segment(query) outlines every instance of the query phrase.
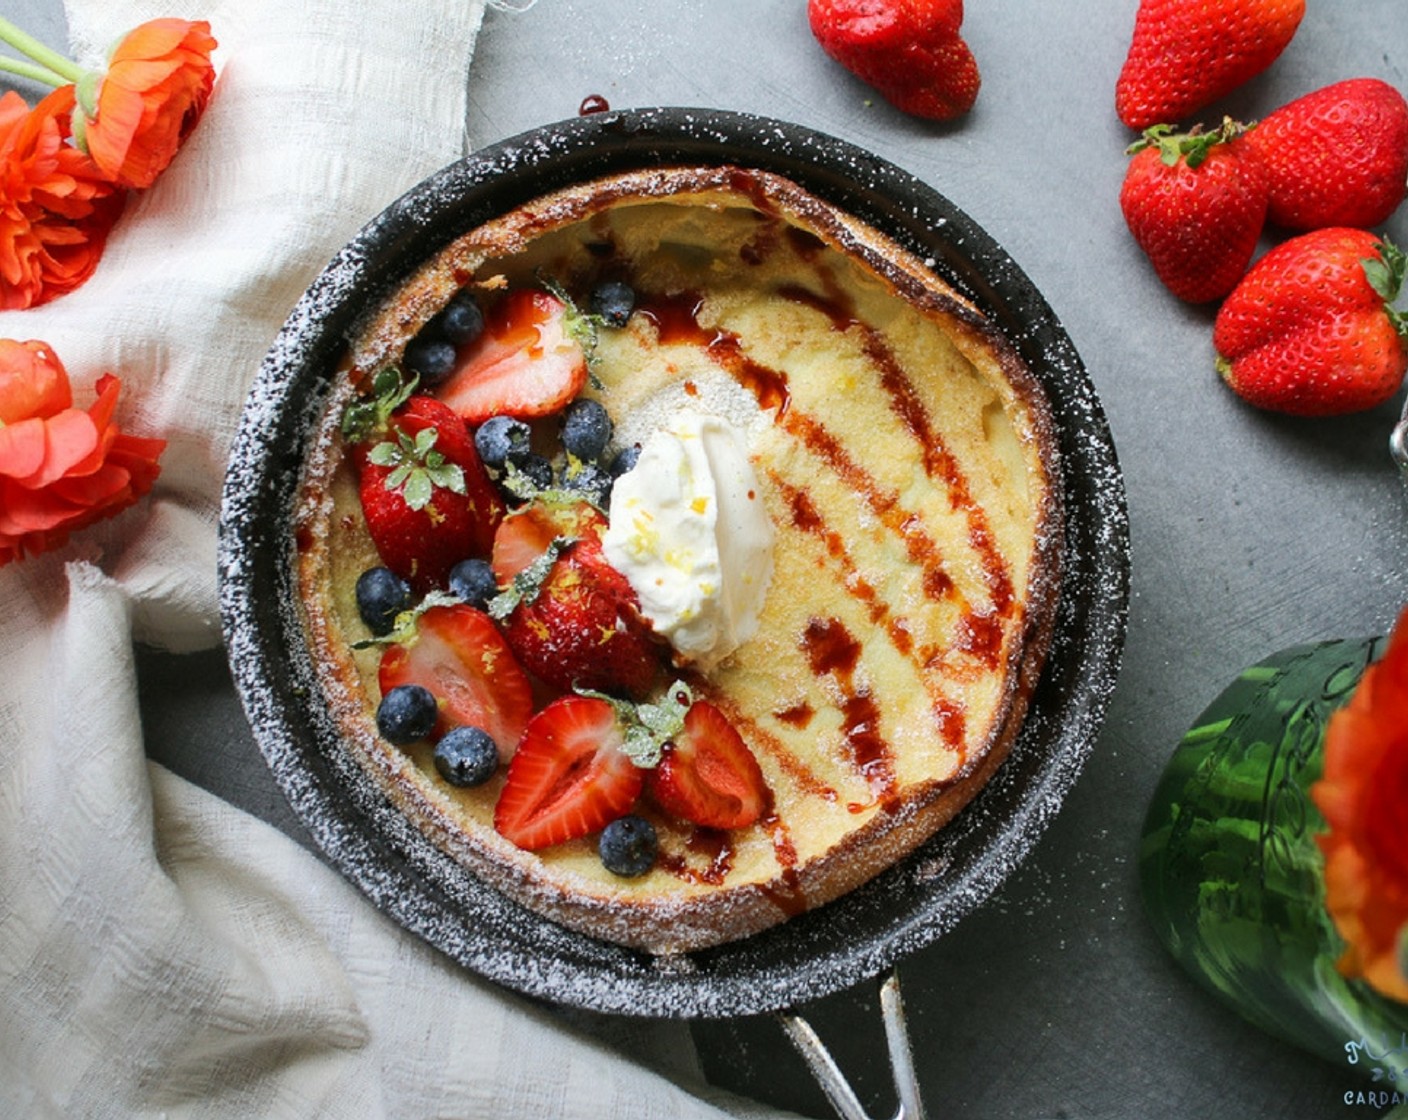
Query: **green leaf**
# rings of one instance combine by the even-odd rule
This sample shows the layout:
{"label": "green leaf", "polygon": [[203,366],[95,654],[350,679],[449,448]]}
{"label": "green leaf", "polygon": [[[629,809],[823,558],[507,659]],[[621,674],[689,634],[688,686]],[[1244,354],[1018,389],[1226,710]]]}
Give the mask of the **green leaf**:
{"label": "green leaf", "polygon": [[396,441],[384,440],[368,451],[368,460],[375,465],[393,468],[382,484],[391,493],[399,492],[408,507],[417,512],[431,503],[436,486],[461,495],[467,494],[467,485],[462,467],[446,460],[444,455],[433,449],[439,434],[432,426],[421,430],[413,438],[398,430]]}
{"label": "green leaf", "polygon": [[496,620],[501,621],[520,605],[533,603],[540,593],[548,575],[557,560],[565,550],[575,544],[579,538],[560,536],[552,540],[541,555],[525,568],[514,576],[509,586],[503,590],[488,604],[487,613]]}
{"label": "green leaf", "polygon": [[1408,255],[1385,236],[1379,243],[1379,255],[1361,260],[1368,283],[1384,302],[1385,311],[1390,321],[1401,336],[1408,338],[1408,311],[1396,309],[1392,306],[1402,292],[1405,276],[1408,271]]}
{"label": "green leaf", "polygon": [[413,393],[418,383],[418,374],[406,379],[398,367],[390,365],[377,371],[372,377],[370,393],[353,401],[345,408],[341,422],[342,435],[348,442],[360,443],[384,434],[387,430],[390,417]]}
{"label": "green leaf", "polygon": [[692,691],[681,681],[675,681],[658,704],[645,702],[636,704],[590,689],[576,689],[577,694],[605,701],[612,706],[623,735],[623,751],[638,768],[653,769],[659,765],[665,746],[682,732],[687,714],[694,701]]}
{"label": "green leaf", "polygon": [[465,476],[462,469],[459,465],[442,461],[439,465],[427,467],[426,473],[435,486],[445,489],[460,495],[465,495],[467,491]]}
{"label": "green leaf", "polygon": [[406,474],[402,488],[402,496],[408,508],[417,511],[424,509],[429,503],[433,495],[433,485],[427,471],[403,465],[387,479],[388,488],[395,490],[398,486],[394,481],[403,470]]}
{"label": "green leaf", "polygon": [[584,310],[576,303],[562,284],[552,277],[539,273],[538,280],[547,291],[564,304],[566,310],[564,324],[566,331],[581,347],[585,355],[590,382],[594,388],[600,389],[604,387],[597,372],[597,355],[600,329],[605,322],[602,318]]}
{"label": "green leaf", "polygon": [[401,462],[402,456],[400,449],[396,444],[389,441],[384,441],[374,446],[368,454],[368,461],[377,466],[388,467],[394,466]]}
{"label": "green leaf", "polygon": [[1199,167],[1216,145],[1230,142],[1253,126],[1245,126],[1226,116],[1220,127],[1210,132],[1204,132],[1201,125],[1197,125],[1185,133],[1177,133],[1171,124],[1158,124],[1146,129],[1140,139],[1127,147],[1126,154],[1132,155],[1146,148],[1157,147],[1161,164],[1174,168],[1181,158],[1190,170]]}
{"label": "green leaf", "polygon": [[418,621],[423,614],[434,607],[458,605],[462,602],[461,598],[443,590],[431,590],[420,603],[396,615],[391,632],[385,635],[369,637],[353,643],[352,648],[357,650],[394,645],[404,645],[413,641],[417,633]]}

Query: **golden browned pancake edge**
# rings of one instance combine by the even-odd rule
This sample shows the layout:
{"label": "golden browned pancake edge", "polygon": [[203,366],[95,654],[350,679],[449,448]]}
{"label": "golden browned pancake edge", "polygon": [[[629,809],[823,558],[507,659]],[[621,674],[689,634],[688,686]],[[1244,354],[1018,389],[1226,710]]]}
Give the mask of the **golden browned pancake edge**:
{"label": "golden browned pancake edge", "polygon": [[[305,464],[295,527],[295,562],[310,648],[327,702],[349,751],[393,806],[442,849],[506,896],[572,930],[657,954],[687,951],[742,938],[841,896],[896,862],[941,828],[980,791],[1011,751],[1050,643],[1059,593],[1062,516],[1055,431],[1041,388],[1012,346],[923,263],[872,228],[779,176],[736,167],[654,169],[621,174],[539,198],[458,238],[395,290],[364,320],[338,372],[319,434]],[[541,854],[521,851],[494,832],[490,819],[498,782],[478,791],[453,791],[436,779],[426,752],[392,747],[375,733],[375,673],[350,644],[364,636],[352,602],[349,580],[376,560],[360,520],[335,423],[360,378],[399,356],[407,341],[460,287],[550,260],[570,272],[595,267],[579,243],[617,236],[628,263],[637,237],[651,276],[675,276],[676,261],[650,258],[653,221],[750,238],[764,265],[732,265],[716,299],[701,299],[700,332],[736,331],[754,364],[790,376],[787,421],[762,432],[754,456],[779,533],[779,565],[759,634],[702,684],[707,694],[738,719],[776,795],[775,813],[735,838],[663,826],[668,860],[640,881],[618,880],[599,867],[589,839]],[[649,315],[611,343],[604,363],[645,361],[661,383],[644,389],[636,372],[600,392],[650,402],[711,364],[698,344],[668,351],[671,374],[660,374]],[[948,395],[905,357],[936,346],[963,384]],[[797,373],[769,347],[785,335],[787,355],[820,346],[816,375]],[[789,298],[753,307],[736,288],[754,274]],[[851,639],[848,667],[822,658],[815,641]],[[745,329],[756,313],[782,324],[754,343]],[[840,326],[839,305],[862,320]],[[871,725],[898,729],[892,742]]]}

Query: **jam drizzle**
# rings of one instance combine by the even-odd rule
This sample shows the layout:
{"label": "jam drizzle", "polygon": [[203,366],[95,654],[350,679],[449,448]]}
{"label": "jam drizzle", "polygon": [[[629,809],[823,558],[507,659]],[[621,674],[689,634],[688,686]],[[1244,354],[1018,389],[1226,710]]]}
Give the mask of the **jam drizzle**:
{"label": "jam drizzle", "polygon": [[880,730],[880,710],[868,686],[856,680],[862,645],[837,618],[812,618],[801,637],[801,645],[815,676],[830,676],[840,694],[843,744],[852,764],[884,807],[890,807],[897,798],[897,781],[890,749]]}
{"label": "jam drizzle", "polygon": [[661,852],[657,866],[681,880],[698,885],[718,886],[725,881],[733,866],[734,852],[727,831],[700,827],[692,830],[684,841],[684,854]]}
{"label": "jam drizzle", "polygon": [[891,407],[922,450],[926,475],[945,484],[952,510],[963,509],[967,522],[969,539],[982,561],[982,569],[994,609],[1001,614],[1009,613],[1013,604],[1013,588],[1007,565],[995,542],[985,510],[974,501],[968,481],[956,459],[934,429],[927,411],[892,351],[873,328],[865,327],[865,353],[881,372],[881,384],[890,397]]}
{"label": "jam drizzle", "polygon": [[[961,709],[942,689],[935,673],[927,672],[931,655],[925,652],[916,661],[914,638],[905,619],[894,615],[889,604],[881,598],[876,588],[865,579],[849,550],[841,533],[827,526],[806,491],[793,485],[774,471],[769,471],[769,478],[790,505],[796,527],[821,539],[831,559],[842,571],[842,581],[853,597],[865,606],[869,620],[887,635],[892,645],[901,655],[914,662],[935,714],[936,727],[942,740],[953,750],[961,752],[964,748]],[[924,584],[927,591],[931,582],[926,574]]]}

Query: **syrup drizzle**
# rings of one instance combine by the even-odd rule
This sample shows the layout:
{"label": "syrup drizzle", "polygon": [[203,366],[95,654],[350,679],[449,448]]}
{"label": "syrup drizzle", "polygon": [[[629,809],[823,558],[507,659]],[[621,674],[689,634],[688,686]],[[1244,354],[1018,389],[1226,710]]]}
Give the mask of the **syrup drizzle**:
{"label": "syrup drizzle", "polygon": [[813,619],[809,621],[800,642],[814,675],[831,677],[841,695],[843,745],[852,763],[880,802],[888,807],[897,798],[897,785],[893,757],[880,729],[880,710],[868,686],[857,681],[855,676],[863,646],[837,618]]}
{"label": "syrup drizzle", "polygon": [[1007,565],[995,543],[986,511],[974,501],[968,481],[957,461],[934,429],[927,411],[891,350],[873,328],[865,327],[865,352],[881,372],[881,383],[891,399],[891,407],[907,428],[922,451],[926,475],[943,482],[949,495],[951,509],[965,511],[969,538],[982,560],[982,569],[995,611],[1007,615],[1013,606],[1013,588]]}
{"label": "syrup drizzle", "polygon": [[769,836],[780,871],[777,882],[762,885],[761,889],[764,895],[788,917],[794,917],[808,909],[808,903],[800,884],[800,877],[796,869],[797,852],[785,823],[777,814],[774,806],[769,802],[760,823]]}
{"label": "syrup drizzle", "polygon": [[[893,646],[901,655],[914,661],[914,639],[904,618],[894,616],[890,606],[864,577],[849,550],[841,533],[827,526],[806,492],[792,484],[772,470],[768,476],[792,508],[794,524],[800,529],[814,534],[824,542],[828,554],[841,570],[843,583],[853,597],[865,605],[870,621],[885,632]],[[963,751],[964,724],[959,706],[943,692],[936,674],[925,671],[932,655],[926,650],[917,660],[918,673],[930,700],[941,739],[954,751]],[[1000,624],[996,632],[1000,642]]]}
{"label": "syrup drizzle", "polygon": [[661,852],[657,865],[680,880],[696,884],[717,886],[725,881],[733,865],[734,853],[727,831],[699,827],[690,832],[684,842],[685,853]]}
{"label": "syrup drizzle", "polygon": [[661,345],[692,344],[701,347],[714,363],[725,369],[741,384],[752,392],[764,410],[775,409],[778,420],[789,411],[791,396],[785,374],[766,367],[747,356],[738,337],[725,329],[709,330],[698,321],[704,298],[693,290],[676,293],[638,297],[637,312],[653,324]]}
{"label": "syrup drizzle", "polygon": [[[768,368],[745,354],[739,337],[723,328],[707,329],[698,321],[703,301],[699,293],[690,291],[648,298],[640,310],[655,324],[661,343],[692,343],[702,347],[713,361],[754,394],[762,410],[776,409],[774,419],[856,490],[880,521],[904,540],[908,558],[921,570],[926,595],[936,601],[959,592],[945,569],[937,542],[925,531],[919,518],[901,507],[898,494],[884,488],[842,448],[838,440],[816,418],[790,410],[791,396],[785,373]],[[824,291],[819,294],[799,285],[788,285],[779,291],[786,298],[821,311],[838,331],[858,326],[864,331],[866,355],[878,368],[893,410],[922,449],[926,475],[941,482],[949,493],[951,508],[964,510],[970,542],[978,553],[993,610],[980,612],[965,600],[961,604],[965,618],[976,620],[962,649],[994,667],[1002,649],[1000,619],[1011,615],[1016,602],[1009,569],[995,542],[986,512],[972,500],[971,489],[958,461],[943,444],[923,405],[890,349],[873,329],[857,323],[851,301],[837,288],[828,270],[816,269]]]}

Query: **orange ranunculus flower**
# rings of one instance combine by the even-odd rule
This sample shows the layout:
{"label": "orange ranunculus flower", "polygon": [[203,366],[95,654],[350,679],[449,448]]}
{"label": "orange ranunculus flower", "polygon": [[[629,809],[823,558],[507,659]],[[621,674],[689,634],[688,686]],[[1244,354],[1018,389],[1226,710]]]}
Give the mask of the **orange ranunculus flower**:
{"label": "orange ranunculus flower", "polygon": [[1334,713],[1327,728],[1323,777],[1310,791],[1330,827],[1319,839],[1325,858],[1325,883],[1327,908],[1347,946],[1338,966],[1347,977],[1362,978],[1378,991],[1394,999],[1408,1001],[1408,983],[1400,953],[1401,940],[1408,935],[1408,611],[1404,609],[1383,657],[1368,669],[1348,704]]}
{"label": "orange ranunculus flower", "polygon": [[111,56],[106,72],[99,76],[92,100],[81,90],[79,114],[75,117],[76,137],[105,175],[119,186],[138,189],[148,188],[169,163],[196,125],[209,99],[215,74],[210,55],[217,44],[208,22],[165,18],[143,23],[123,37]]}
{"label": "orange ranunculus flower", "polygon": [[68,374],[53,351],[44,342],[0,339],[0,565],[62,545],[72,532],[124,510],[150,490],[160,470],[158,460],[166,441],[139,438],[120,432],[112,420],[122,382],[107,373],[96,384],[97,399],[87,411],[74,408]]}
{"label": "orange ranunculus flower", "polygon": [[112,225],[122,210],[126,194],[114,189],[88,157],[67,143],[69,115],[74,105],[74,88],[70,85],[55,90],[32,109],[12,90],[0,97],[0,309],[16,309],[39,305],[82,284],[95,268]]}

